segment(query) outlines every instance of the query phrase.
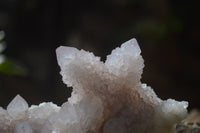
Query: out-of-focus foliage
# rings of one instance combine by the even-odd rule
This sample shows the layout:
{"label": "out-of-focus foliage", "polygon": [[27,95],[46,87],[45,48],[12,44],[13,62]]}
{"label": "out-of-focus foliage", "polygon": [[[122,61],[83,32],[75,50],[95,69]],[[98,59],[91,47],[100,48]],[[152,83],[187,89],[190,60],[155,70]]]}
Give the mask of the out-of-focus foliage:
{"label": "out-of-focus foliage", "polygon": [[3,40],[5,36],[5,35],[4,31],[0,31],[0,73],[11,75],[19,76],[23,76],[26,75],[27,72],[26,71],[25,67],[24,67],[19,63],[13,60],[8,58],[4,55],[2,53],[5,49],[6,48],[6,44],[4,40],[3,42]]}
{"label": "out-of-focus foliage", "polygon": [[137,34],[145,36],[149,36],[154,39],[157,40],[163,39],[167,37],[169,35],[173,33],[175,34],[179,34],[181,32],[182,28],[182,24],[179,20],[173,19],[172,19],[168,22],[161,22],[153,20],[146,20],[140,21],[135,24],[134,23],[133,29]]}
{"label": "out-of-focus foliage", "polygon": [[4,31],[0,31],[0,55],[5,49],[5,42],[3,42],[3,40],[5,36],[5,35]]}
{"label": "out-of-focus foliage", "polygon": [[5,42],[3,42],[4,36],[5,38],[5,34],[2,30],[1,32],[0,30],[0,67],[1,65],[5,60],[5,59],[4,55],[1,54],[5,49]]}
{"label": "out-of-focus foliage", "polygon": [[0,73],[2,73],[10,75],[21,76],[25,76],[27,74],[27,70],[19,63],[16,62],[16,61],[9,59],[5,57],[4,56],[4,60],[0,65]]}

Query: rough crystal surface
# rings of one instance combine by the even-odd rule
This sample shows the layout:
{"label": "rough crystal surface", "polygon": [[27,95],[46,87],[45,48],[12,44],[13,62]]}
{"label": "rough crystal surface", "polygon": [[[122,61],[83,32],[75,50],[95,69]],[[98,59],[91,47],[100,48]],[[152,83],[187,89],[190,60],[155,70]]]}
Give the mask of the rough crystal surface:
{"label": "rough crystal surface", "polygon": [[28,119],[29,117],[28,121],[31,125],[32,129],[36,132],[41,132],[41,129],[43,126],[48,117],[52,114],[59,111],[60,109],[61,108],[56,105],[50,102],[48,103],[41,103],[39,106],[33,105],[29,108],[28,115]]}
{"label": "rough crystal surface", "polygon": [[29,123],[25,121],[26,122],[22,122],[16,125],[14,131],[14,133],[33,133],[33,131]]}
{"label": "rough crystal surface", "polygon": [[60,64],[62,78],[65,84],[73,88],[72,96],[60,107],[52,103],[43,103],[38,106],[34,105],[28,109],[28,106],[24,99],[18,96],[9,104],[7,110],[0,108],[0,132],[5,133],[10,133],[14,131],[16,133],[22,132],[33,133],[150,133],[166,133],[173,132],[173,125],[183,119],[187,114],[187,109],[188,103],[184,101],[183,102],[179,102],[172,99],[162,100],[154,93],[153,89],[140,81],[144,65],[144,63],[139,46],[135,38],[123,43],[120,48],[114,49],[105,62],[101,62],[99,57],[94,56],[94,54],[83,50],[79,50],[75,48],[61,46],[56,51],[59,66]]}

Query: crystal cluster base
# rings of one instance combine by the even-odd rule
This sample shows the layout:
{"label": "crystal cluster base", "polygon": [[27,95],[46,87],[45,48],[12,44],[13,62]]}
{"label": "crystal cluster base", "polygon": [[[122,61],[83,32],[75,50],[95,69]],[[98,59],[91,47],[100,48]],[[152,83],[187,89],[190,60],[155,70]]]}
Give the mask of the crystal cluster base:
{"label": "crystal cluster base", "polygon": [[73,88],[72,96],[60,107],[52,103],[41,103],[39,106],[33,105],[29,107],[26,101],[21,96],[17,95],[7,107],[7,109],[0,108],[0,132],[3,133],[79,133],[162,133],[166,133],[173,132],[173,128],[174,124],[180,122],[187,114],[187,109],[188,103],[184,101],[183,102],[179,102],[172,99],[162,100],[154,93],[153,89],[145,84],[141,83],[141,76],[144,65],[143,57],[140,55],[141,51],[137,42],[136,39],[132,39],[120,45],[122,46],[113,50],[111,54],[107,56],[105,63],[101,61],[99,57],[94,56],[94,54],[83,50],[79,50],[75,48],[61,46],[56,50],[58,63],[61,68],[61,73],[63,81],[66,85]]}

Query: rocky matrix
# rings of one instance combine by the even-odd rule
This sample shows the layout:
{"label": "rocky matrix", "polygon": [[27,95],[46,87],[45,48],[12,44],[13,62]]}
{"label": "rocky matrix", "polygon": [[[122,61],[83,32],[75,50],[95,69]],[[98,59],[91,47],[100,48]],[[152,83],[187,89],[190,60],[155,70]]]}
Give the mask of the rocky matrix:
{"label": "rocky matrix", "polygon": [[52,103],[42,103],[37,106],[33,104],[30,108],[24,99],[18,95],[15,97],[7,107],[7,110],[0,108],[0,133],[80,133],[162,133],[166,133],[173,132],[174,124],[180,122],[187,114],[187,109],[188,103],[184,101],[182,102],[178,102],[172,99],[164,100],[164,101],[159,98],[150,87],[140,81],[142,72],[144,65],[142,56],[140,55],[141,51],[135,39],[131,39],[112,51],[111,55],[108,55],[105,63],[100,61],[100,58],[95,56],[91,53],[83,50],[79,50],[75,48],[61,46],[56,50],[58,62],[61,68],[61,74],[64,82],[69,87],[73,87],[72,96],[60,107]]}

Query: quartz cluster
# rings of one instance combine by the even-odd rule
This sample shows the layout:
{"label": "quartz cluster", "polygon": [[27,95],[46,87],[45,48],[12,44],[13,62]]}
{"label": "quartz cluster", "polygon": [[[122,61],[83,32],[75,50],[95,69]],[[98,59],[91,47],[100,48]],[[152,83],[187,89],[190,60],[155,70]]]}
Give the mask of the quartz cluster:
{"label": "quartz cluster", "polygon": [[21,97],[18,94],[7,107],[7,110],[0,108],[0,132],[3,133],[79,133],[162,133],[166,133],[173,132],[173,128],[174,124],[180,122],[187,114],[187,109],[188,103],[184,101],[179,102],[172,99],[162,100],[154,93],[153,89],[140,81],[144,65],[143,57],[140,55],[141,51],[136,40],[137,39],[131,39],[112,51],[111,55],[108,55],[105,63],[101,61],[99,57],[94,56],[94,54],[83,50],[79,50],[75,48],[62,46],[56,50],[58,63],[61,68],[61,74],[64,82],[69,87],[73,87],[73,91],[71,97],[60,107],[52,103],[41,103],[39,106],[33,105],[29,108],[27,102]]}

